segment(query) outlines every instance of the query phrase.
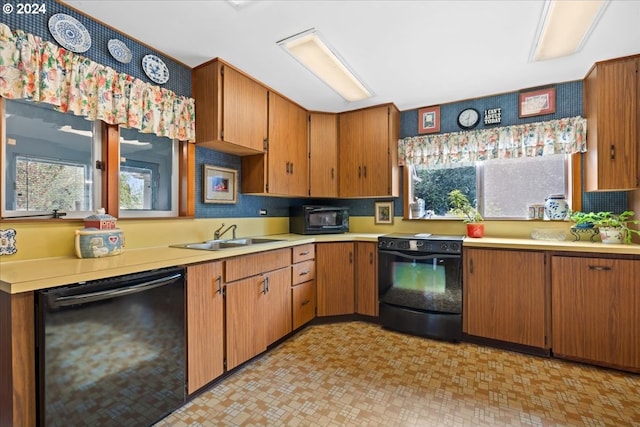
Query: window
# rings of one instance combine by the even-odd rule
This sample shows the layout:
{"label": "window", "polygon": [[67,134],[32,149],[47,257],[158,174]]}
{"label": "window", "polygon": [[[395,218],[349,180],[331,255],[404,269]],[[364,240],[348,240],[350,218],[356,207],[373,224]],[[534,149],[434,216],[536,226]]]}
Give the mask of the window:
{"label": "window", "polygon": [[152,134],[144,134],[135,129],[129,129],[121,127],[120,132],[119,206],[120,216],[125,217],[177,216],[178,148],[178,141]]}
{"label": "window", "polygon": [[4,125],[2,164],[3,169],[2,216],[6,218],[26,216],[49,216],[55,210],[67,213],[65,217],[82,218],[93,212],[100,200],[100,174],[95,172],[96,153],[99,153],[100,141],[99,132],[94,132],[95,123],[73,115],[59,113],[46,104],[34,103],[25,101],[5,100]]}
{"label": "window", "polygon": [[425,213],[412,209],[413,217],[446,217],[449,209],[447,195],[452,189],[460,189],[471,201],[475,201],[478,209],[485,218],[505,219],[527,217],[527,203],[542,203],[549,194],[567,194],[567,156],[560,154],[547,156],[516,159],[494,160],[479,162],[472,166],[446,169],[428,169],[418,166],[409,167],[411,177],[408,194],[410,201],[421,199],[425,201]]}
{"label": "window", "polygon": [[[138,130],[105,126],[107,138],[102,142],[102,121],[93,122],[72,114],[62,114],[48,104],[0,98],[0,105],[3,109],[1,165],[2,163],[2,181],[1,202],[3,218],[26,217],[50,217],[55,210],[65,213],[64,218],[83,218],[93,213],[97,208],[104,207],[115,217],[161,217],[178,216],[179,210],[178,186],[180,169],[179,162],[194,162],[189,150],[180,151],[179,141],[151,134],[142,134]],[[115,160],[102,171],[96,167],[105,153]],[[192,208],[185,206],[182,214],[190,215]],[[109,177],[118,176],[111,187]]]}

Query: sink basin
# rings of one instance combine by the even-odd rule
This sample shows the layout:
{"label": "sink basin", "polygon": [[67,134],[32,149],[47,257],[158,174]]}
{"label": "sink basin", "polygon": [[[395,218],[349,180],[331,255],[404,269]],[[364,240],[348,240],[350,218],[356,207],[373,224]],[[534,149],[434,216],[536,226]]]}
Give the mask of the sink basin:
{"label": "sink basin", "polygon": [[214,240],[203,242],[192,243],[173,245],[171,247],[192,249],[214,251],[221,250],[227,248],[241,247],[258,244],[282,241],[278,239],[258,238],[239,238],[241,239],[218,240]]}

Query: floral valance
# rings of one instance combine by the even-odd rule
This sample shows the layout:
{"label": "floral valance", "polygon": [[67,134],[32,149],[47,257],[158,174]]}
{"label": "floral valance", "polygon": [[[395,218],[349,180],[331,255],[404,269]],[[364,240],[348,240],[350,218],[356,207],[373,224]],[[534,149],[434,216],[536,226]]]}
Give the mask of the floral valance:
{"label": "floral valance", "polygon": [[160,136],[187,141],[195,141],[195,101],[191,98],[180,96],[169,90],[148,83],[95,62],[21,30],[12,33],[7,25],[0,23],[0,96],[11,99],[25,99],[52,104],[61,112],[69,112],[94,120],[99,119],[109,124],[122,125]]}
{"label": "floral valance", "polygon": [[578,116],[549,121],[470,131],[410,137],[398,141],[398,165],[423,165],[431,168],[452,167],[472,164],[476,161],[541,156],[553,154],[568,154],[586,151],[586,136],[587,126],[586,119]]}

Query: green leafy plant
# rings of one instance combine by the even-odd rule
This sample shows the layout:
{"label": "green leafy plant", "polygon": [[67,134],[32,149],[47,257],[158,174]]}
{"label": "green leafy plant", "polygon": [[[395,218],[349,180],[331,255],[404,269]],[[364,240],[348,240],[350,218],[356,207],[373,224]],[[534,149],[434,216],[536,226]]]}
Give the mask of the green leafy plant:
{"label": "green leafy plant", "polygon": [[587,213],[579,211],[570,211],[569,216],[570,221],[574,222],[578,228],[590,228],[594,227],[594,223],[598,220],[598,215],[592,212]]}
{"label": "green leafy plant", "polygon": [[631,243],[632,235],[636,234],[640,236],[640,231],[629,227],[630,224],[640,224],[639,220],[633,219],[635,212],[633,211],[625,211],[619,214],[615,214],[611,212],[599,211],[601,212],[590,212],[586,213],[578,211],[570,213],[569,219],[578,225],[591,223],[595,227],[601,228],[606,227],[621,228],[624,235],[624,242],[628,244]]}
{"label": "green leafy plant", "polygon": [[448,200],[450,208],[449,213],[463,219],[464,223],[475,223],[485,221],[478,211],[470,202],[467,196],[458,189],[455,189],[448,193]]}

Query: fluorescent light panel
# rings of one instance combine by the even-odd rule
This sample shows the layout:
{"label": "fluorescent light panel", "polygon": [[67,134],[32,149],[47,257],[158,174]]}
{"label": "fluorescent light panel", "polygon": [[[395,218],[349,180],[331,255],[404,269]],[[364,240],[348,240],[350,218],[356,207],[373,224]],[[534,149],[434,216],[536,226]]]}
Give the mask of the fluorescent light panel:
{"label": "fluorescent light panel", "polygon": [[532,51],[532,60],[539,61],[571,55],[581,50],[608,5],[609,0],[546,0],[537,35]]}
{"label": "fluorescent light panel", "polygon": [[349,69],[345,64],[322,40],[316,31],[313,29],[277,42],[282,47],[303,65],[340,95],[348,101],[357,101],[371,97],[372,93],[364,85]]}

